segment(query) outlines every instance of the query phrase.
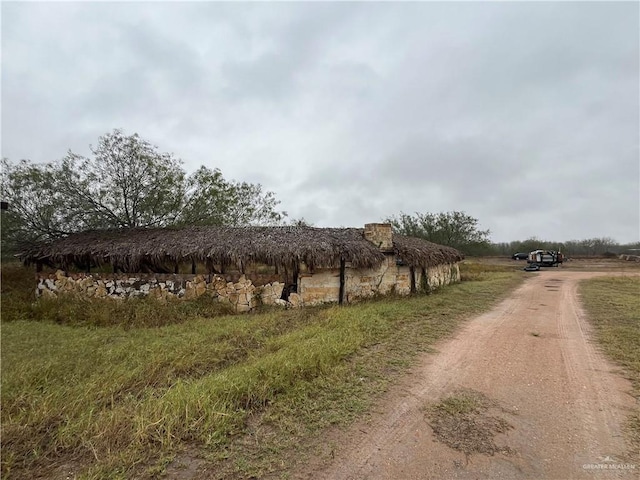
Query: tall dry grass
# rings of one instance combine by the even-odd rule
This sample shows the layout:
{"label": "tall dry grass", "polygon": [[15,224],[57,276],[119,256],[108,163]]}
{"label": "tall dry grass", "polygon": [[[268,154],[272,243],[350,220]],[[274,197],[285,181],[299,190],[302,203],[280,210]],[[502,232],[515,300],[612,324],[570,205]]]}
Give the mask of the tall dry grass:
{"label": "tall dry grass", "polygon": [[[633,383],[635,397],[640,403],[640,277],[625,276],[623,277],[603,277],[595,278],[581,282],[580,293],[591,323],[594,327],[597,339],[606,354],[624,368],[625,373]],[[640,408],[630,415],[628,430],[631,440],[632,448],[635,452],[635,460],[640,462]]]}

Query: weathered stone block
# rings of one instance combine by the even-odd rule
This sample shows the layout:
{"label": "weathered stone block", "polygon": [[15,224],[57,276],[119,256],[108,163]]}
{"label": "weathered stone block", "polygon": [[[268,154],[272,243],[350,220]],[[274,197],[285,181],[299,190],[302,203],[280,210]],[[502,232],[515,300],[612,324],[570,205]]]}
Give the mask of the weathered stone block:
{"label": "weathered stone block", "polygon": [[250,311],[251,309],[251,307],[247,304],[242,304],[242,303],[236,305],[235,310],[238,313],[245,313]]}
{"label": "weathered stone block", "polygon": [[195,289],[189,281],[185,290],[185,295],[184,295],[186,299],[193,299],[197,296],[196,293]]}
{"label": "weathered stone block", "polygon": [[288,300],[291,305],[295,307],[298,307],[303,305],[303,301],[301,296],[296,293],[291,293],[289,294],[289,298]]}
{"label": "weathered stone block", "polygon": [[43,298],[52,299],[57,297],[57,295],[52,291],[48,289],[42,291],[42,296]]}
{"label": "weathered stone block", "polygon": [[364,231],[364,235],[365,239],[371,242],[383,251],[393,251],[392,228],[391,224],[372,223],[370,224],[365,224]]}
{"label": "weathered stone block", "polygon": [[272,288],[274,297],[279,298],[281,297],[283,289],[284,289],[284,283],[275,282],[273,283],[272,284]]}

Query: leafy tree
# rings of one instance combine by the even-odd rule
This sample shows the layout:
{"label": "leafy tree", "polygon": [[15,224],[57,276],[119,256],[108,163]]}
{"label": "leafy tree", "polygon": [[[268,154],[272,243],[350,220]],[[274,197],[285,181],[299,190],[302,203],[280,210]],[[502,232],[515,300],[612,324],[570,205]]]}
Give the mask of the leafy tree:
{"label": "leafy tree", "polygon": [[463,212],[454,211],[450,212],[429,213],[410,215],[403,213],[385,220],[392,224],[395,231],[407,235],[422,238],[432,242],[457,248],[467,254],[474,255],[482,254],[490,248],[489,238],[490,230],[480,230],[478,220]]}
{"label": "leafy tree", "polygon": [[274,192],[263,192],[262,185],[243,182],[231,182],[232,200],[227,211],[226,219],[224,223],[228,225],[269,225],[281,223],[286,214],[276,211],[275,208],[280,202],[276,200]]}
{"label": "leafy tree", "polygon": [[557,242],[553,242],[549,241],[541,240],[535,237],[531,237],[523,241],[514,241],[509,243],[509,247],[506,253],[510,255],[517,252],[522,252],[527,253],[538,249],[549,250],[562,250],[562,245]]}
{"label": "leafy tree", "polygon": [[99,138],[97,146],[91,149],[92,155],[89,159],[71,152],[58,162],[37,164],[24,160],[15,165],[3,158],[1,178],[2,200],[9,202],[9,211],[3,213],[3,247],[20,241],[60,237],[76,231],[106,228],[161,227],[176,225],[239,225],[280,223],[287,213],[276,210],[279,203],[273,192],[264,192],[261,185],[244,182],[227,181],[219,170],[202,166],[191,175],[186,174],[179,159],[168,153],[163,153],[136,134],[128,136],[118,129]]}
{"label": "leafy tree", "polygon": [[84,158],[69,151],[56,170],[56,188],[84,212],[83,224],[73,229],[121,227],[144,227],[161,226],[173,223],[183,204],[185,175],[179,160],[169,154],[160,152],[137,135],[127,136],[116,129],[113,133],[100,137],[97,147],[92,149],[93,158]]}
{"label": "leafy tree", "polygon": [[202,166],[187,179],[183,205],[176,219],[176,224],[217,225],[227,225],[232,226],[274,224],[280,223],[286,214],[275,209],[279,203],[273,192],[263,192],[261,184],[252,184],[245,182],[226,181],[218,168],[212,170]]}
{"label": "leafy tree", "polygon": [[620,251],[624,249],[613,239],[609,237],[603,237],[599,238],[592,238],[580,240],[571,240],[564,243],[564,251],[569,254],[576,256],[590,256],[601,255],[605,253],[612,253]]}
{"label": "leafy tree", "polygon": [[3,201],[8,201],[8,209],[2,212],[2,232],[3,246],[19,238],[57,237],[65,233],[62,229],[62,224],[73,221],[63,213],[64,197],[53,188],[55,172],[51,165],[39,166],[33,165],[26,161],[22,161],[17,165],[13,165],[4,157],[2,161],[1,184],[1,193]]}

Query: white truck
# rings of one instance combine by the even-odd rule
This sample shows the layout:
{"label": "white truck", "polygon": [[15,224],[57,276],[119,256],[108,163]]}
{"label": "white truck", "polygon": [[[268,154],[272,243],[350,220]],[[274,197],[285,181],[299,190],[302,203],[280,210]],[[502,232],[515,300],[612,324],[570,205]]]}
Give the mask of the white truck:
{"label": "white truck", "polygon": [[563,255],[561,252],[545,250],[536,250],[531,252],[530,251],[527,261],[528,264],[536,265],[541,266],[558,266],[563,263]]}

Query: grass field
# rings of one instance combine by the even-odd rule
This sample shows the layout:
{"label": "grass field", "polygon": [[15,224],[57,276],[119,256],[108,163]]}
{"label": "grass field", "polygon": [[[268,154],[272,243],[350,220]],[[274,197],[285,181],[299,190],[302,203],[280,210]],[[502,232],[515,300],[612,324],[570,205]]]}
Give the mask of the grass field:
{"label": "grass field", "polygon": [[[591,279],[581,283],[580,293],[591,323],[594,327],[597,339],[606,354],[623,367],[626,374],[633,383],[635,396],[640,402],[640,277],[603,277]],[[630,417],[629,432],[634,447],[640,452],[640,411]]]}
{"label": "grass field", "polygon": [[507,268],[469,264],[462,266],[463,283],[439,290],[430,295],[380,299],[345,307],[332,306],[293,310],[268,310],[241,316],[226,315],[213,302],[201,301],[162,304],[139,300],[119,304],[71,299],[33,302],[33,272],[17,267],[3,267],[2,306],[2,477],[154,478],[180,462],[173,459],[195,458],[215,469],[217,478],[245,478],[286,471],[291,452],[305,456],[307,441],[332,424],[346,425],[370,406],[398,372],[407,368],[414,356],[454,330],[462,320],[489,307],[518,284],[526,274]]}

